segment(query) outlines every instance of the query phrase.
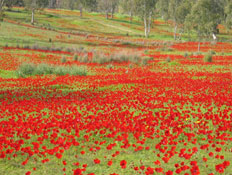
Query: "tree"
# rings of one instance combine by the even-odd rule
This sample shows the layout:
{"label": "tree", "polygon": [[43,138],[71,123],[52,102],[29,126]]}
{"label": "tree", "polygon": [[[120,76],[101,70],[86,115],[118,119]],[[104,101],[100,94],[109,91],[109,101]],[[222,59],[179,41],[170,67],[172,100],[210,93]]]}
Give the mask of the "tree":
{"label": "tree", "polygon": [[130,23],[132,23],[133,17],[136,10],[136,6],[134,0],[122,0],[120,1],[120,5],[122,8],[123,12],[129,14],[130,16]]}
{"label": "tree", "polygon": [[169,16],[168,11],[169,7],[168,9],[169,5],[169,0],[158,0],[158,3],[157,1],[156,7],[158,12],[164,20],[168,20]]}
{"label": "tree", "polygon": [[0,0],[0,21],[2,21],[4,16],[3,12],[3,8],[5,4],[6,1],[4,0]]}
{"label": "tree", "polygon": [[191,8],[191,12],[186,18],[185,24],[187,27],[188,25],[190,29],[194,29],[196,31],[199,43],[198,46],[198,51],[200,51],[200,44],[201,38],[210,36],[211,35],[215,33],[215,30],[220,22],[222,21],[223,15],[223,8],[218,0],[198,0],[194,5],[192,9]]}
{"label": "tree", "polygon": [[49,4],[48,7],[51,8],[55,8],[56,6],[56,0],[49,0]]}
{"label": "tree", "polygon": [[1,13],[3,9],[3,5],[4,6],[6,1],[4,0],[0,0],[0,13]]}
{"label": "tree", "polygon": [[23,6],[23,0],[9,0],[5,1],[5,6],[9,8],[9,9],[13,6]]}
{"label": "tree", "polygon": [[149,36],[152,23],[153,16],[155,11],[155,8],[157,0],[135,0],[136,6],[136,13],[144,22],[144,29],[145,37],[148,38]]}
{"label": "tree", "polygon": [[170,17],[173,21],[174,25],[174,38],[176,41],[176,34],[178,25],[177,20],[177,12],[178,8],[180,5],[182,0],[170,0],[169,5],[169,7],[168,12]]}
{"label": "tree", "polygon": [[227,4],[226,2],[224,10],[225,16],[225,24],[228,30],[229,28],[229,31],[232,27],[232,1],[228,0],[227,0]]}
{"label": "tree", "polygon": [[83,15],[83,8],[89,11],[93,11],[97,6],[97,1],[95,0],[77,0],[78,6],[78,7],[80,10],[80,17],[84,16]]}
{"label": "tree", "polygon": [[114,13],[119,1],[117,0],[98,0],[97,3],[98,1],[98,6],[99,10],[105,13],[106,15],[106,19],[109,19],[109,13],[111,13],[111,18],[113,18]]}
{"label": "tree", "polygon": [[181,28],[183,32],[184,24],[185,20],[187,16],[191,11],[191,8],[193,4],[192,0],[183,0],[185,1],[181,0],[183,1],[180,3],[176,9],[175,13],[175,17],[174,26],[175,26],[174,31],[174,38],[176,41],[176,35],[178,28]]}
{"label": "tree", "polygon": [[32,14],[31,17],[31,24],[34,24],[34,18],[35,10],[47,7],[48,4],[48,0],[24,0],[25,7],[30,10],[31,10]]}

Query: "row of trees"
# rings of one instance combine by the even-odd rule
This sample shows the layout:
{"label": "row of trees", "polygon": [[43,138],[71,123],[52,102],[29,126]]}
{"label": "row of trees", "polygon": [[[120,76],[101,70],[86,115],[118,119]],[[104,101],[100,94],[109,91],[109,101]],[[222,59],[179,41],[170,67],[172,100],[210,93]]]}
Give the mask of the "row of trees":
{"label": "row of trees", "polygon": [[215,38],[217,32],[217,28],[218,24],[224,24],[228,29],[232,28],[232,0],[0,0],[0,12],[1,14],[4,5],[9,7],[13,5],[20,5],[26,7],[32,11],[32,18],[31,22],[34,23],[34,13],[36,9],[45,8],[45,7],[52,8],[63,8],[72,10],[76,9],[80,10],[80,16],[82,17],[83,13],[82,12],[83,10],[92,11],[96,11],[100,12],[105,13],[107,19],[114,17],[114,13],[117,12],[128,14],[130,17],[130,22],[134,21],[133,20],[133,16],[138,16],[143,21],[144,25],[144,29],[145,37],[149,37],[149,34],[152,27],[154,17],[161,17],[165,20],[171,20],[173,25],[174,39],[177,39],[177,32],[182,32],[195,30],[197,34],[199,39],[204,36],[211,36],[213,33]]}

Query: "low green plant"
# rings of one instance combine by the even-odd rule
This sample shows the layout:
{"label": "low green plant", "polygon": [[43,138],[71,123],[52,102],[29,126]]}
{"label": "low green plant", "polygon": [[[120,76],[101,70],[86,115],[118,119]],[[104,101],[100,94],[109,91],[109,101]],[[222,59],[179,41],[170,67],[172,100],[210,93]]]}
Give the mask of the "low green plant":
{"label": "low green plant", "polygon": [[100,55],[95,55],[92,60],[93,64],[94,63],[102,64],[110,62],[110,59],[106,58],[108,57],[102,54]]}
{"label": "low green plant", "polygon": [[166,62],[169,62],[167,63],[171,62],[171,58],[169,57],[167,57],[166,60]]}
{"label": "low green plant", "polygon": [[204,56],[204,61],[209,63],[213,61],[213,56],[210,52],[208,53]]}
{"label": "low green plant", "polygon": [[143,57],[141,60],[141,65],[147,65],[149,61],[153,60],[153,58],[151,57],[145,56],[147,57]]}
{"label": "low green plant", "polygon": [[16,74],[19,77],[25,77],[35,75],[46,75],[53,74],[61,76],[66,75],[75,75],[86,76],[87,74],[87,68],[83,66],[75,66],[77,65],[71,66],[65,66],[61,65],[57,66],[55,65],[51,65],[44,63],[36,65],[35,65],[32,63],[24,63],[17,69]]}
{"label": "low green plant", "polygon": [[69,69],[65,66],[56,66],[54,69],[53,73],[56,75],[62,76],[65,75],[69,74]]}
{"label": "low green plant", "polygon": [[38,65],[37,65],[34,71],[34,74],[37,75],[45,75],[52,74],[54,70],[54,67],[50,65],[43,63]]}
{"label": "low green plant", "polygon": [[137,55],[132,55],[129,57],[129,61],[132,63],[137,64],[140,62],[141,62],[141,57]]}
{"label": "low green plant", "polygon": [[186,52],[184,54],[185,59],[186,58],[190,55]]}
{"label": "low green plant", "polygon": [[33,75],[35,71],[36,67],[33,63],[22,63],[24,64],[20,65],[16,72],[16,74],[20,77],[24,77]]}
{"label": "low green plant", "polygon": [[78,61],[78,55],[76,53],[73,57],[73,61]]}
{"label": "low green plant", "polygon": [[67,61],[66,57],[64,55],[61,59],[61,63],[66,63]]}
{"label": "low green plant", "polygon": [[216,52],[214,50],[210,50],[210,54],[212,55],[216,55]]}
{"label": "low green plant", "polygon": [[71,75],[75,75],[86,76],[87,74],[87,68],[84,66],[77,66],[75,65],[71,67],[69,73]]}
{"label": "low green plant", "polygon": [[79,62],[84,63],[88,63],[89,61],[88,56],[86,55],[82,55],[84,56],[80,56],[78,60]]}

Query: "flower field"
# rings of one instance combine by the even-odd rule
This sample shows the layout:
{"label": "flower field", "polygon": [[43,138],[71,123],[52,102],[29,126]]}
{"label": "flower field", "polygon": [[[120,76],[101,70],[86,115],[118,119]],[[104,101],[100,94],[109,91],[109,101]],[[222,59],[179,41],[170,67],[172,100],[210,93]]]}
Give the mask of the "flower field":
{"label": "flower field", "polygon": [[[207,43],[202,43],[202,53],[198,55],[192,54],[197,48],[197,43],[191,42],[176,43],[171,46],[172,51],[157,51],[158,46],[142,47],[131,47],[120,44],[112,45],[111,39],[107,45],[100,39],[97,50],[106,53],[107,58],[124,50],[130,53],[136,53],[143,57],[152,58],[144,65],[131,62],[115,62],[102,64],[94,63],[84,63],[73,59],[74,53],[67,51],[56,51],[8,47],[0,47],[0,174],[29,175],[53,174],[62,175],[152,175],[156,174],[167,175],[177,174],[190,175],[215,175],[219,174],[232,175],[232,43],[218,43],[214,45]],[[88,72],[86,76],[78,76],[66,75],[62,76],[52,75],[37,75],[25,77],[18,77],[15,73],[22,62],[31,62],[35,64],[45,63],[55,65],[85,65]],[[216,52],[211,63],[204,62],[204,53],[214,49]],[[91,47],[87,52],[88,59],[92,59],[93,52]],[[63,56],[68,60],[64,63],[60,61]],[[90,42],[99,42],[95,37]],[[186,51],[189,56],[183,56]],[[168,57],[172,61],[166,61]],[[135,40],[128,37],[130,41]],[[63,34],[66,38],[68,34]],[[72,43],[71,39],[67,40]]]}

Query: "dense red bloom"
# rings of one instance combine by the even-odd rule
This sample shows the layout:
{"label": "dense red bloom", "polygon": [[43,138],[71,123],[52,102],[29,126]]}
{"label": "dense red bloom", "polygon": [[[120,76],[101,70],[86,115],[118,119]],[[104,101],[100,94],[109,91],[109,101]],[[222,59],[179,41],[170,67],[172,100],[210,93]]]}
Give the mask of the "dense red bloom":
{"label": "dense red bloom", "polygon": [[58,153],[56,153],[56,157],[59,159],[63,158],[62,157],[62,154]]}
{"label": "dense red bloom", "polygon": [[147,167],[147,169],[145,173],[147,175],[153,175],[154,173],[154,169],[150,167]]}
{"label": "dense red bloom", "polygon": [[96,164],[100,164],[101,161],[98,159],[94,159],[94,163]]}
{"label": "dense red bloom", "polygon": [[110,161],[108,161],[107,165],[110,166],[111,166],[113,162],[112,161],[111,159]]}
{"label": "dense red bloom", "polygon": [[67,165],[67,162],[65,160],[61,163],[63,163],[63,165]]}
{"label": "dense red bloom", "polygon": [[75,170],[74,171],[73,175],[82,175],[82,170],[79,168],[78,168]]}
{"label": "dense red bloom", "polygon": [[24,174],[26,175],[31,175],[31,172],[29,171]]}
{"label": "dense red bloom", "polygon": [[127,162],[124,160],[123,159],[120,163],[121,168],[124,169],[126,168]]}
{"label": "dense red bloom", "polygon": [[223,167],[226,168],[229,166],[230,166],[230,161],[224,161],[223,163]]}
{"label": "dense red bloom", "polygon": [[173,175],[173,172],[169,170],[169,171],[166,172],[165,175]]}
{"label": "dense red bloom", "polygon": [[219,165],[215,165],[215,168],[218,173],[224,173],[224,168],[223,164],[217,164]]}

